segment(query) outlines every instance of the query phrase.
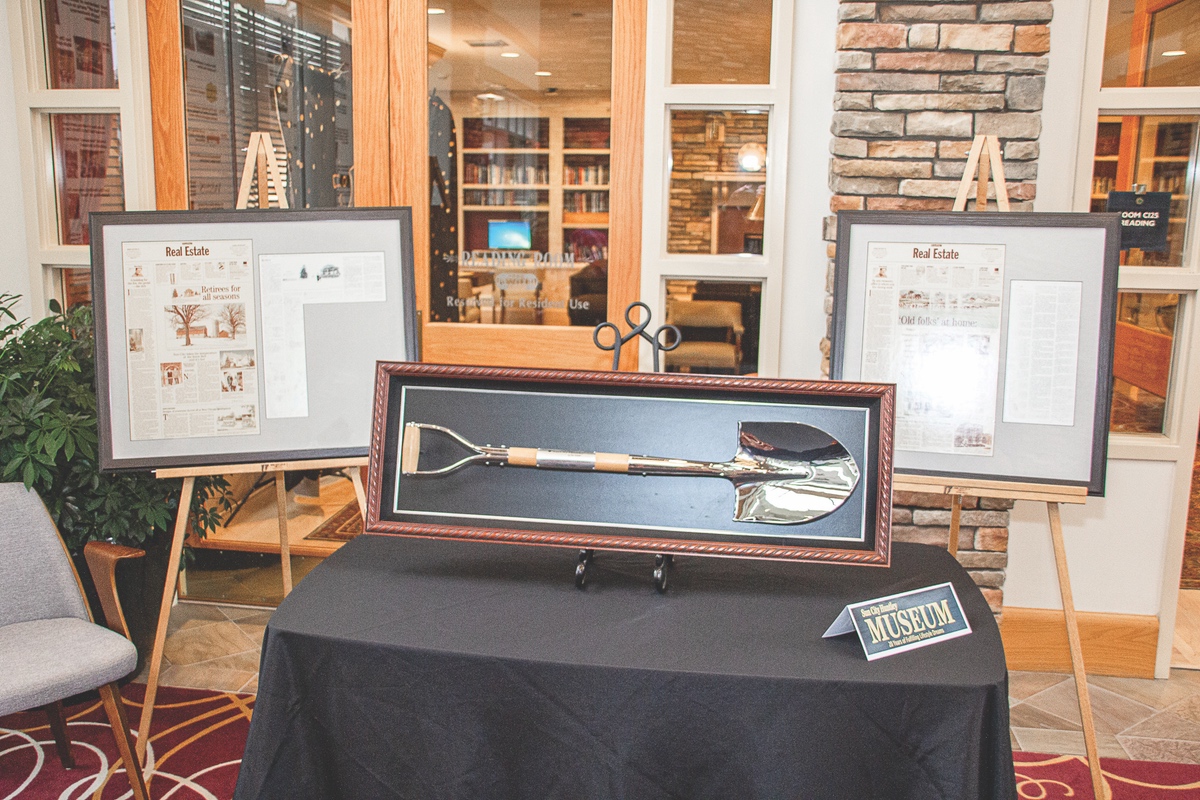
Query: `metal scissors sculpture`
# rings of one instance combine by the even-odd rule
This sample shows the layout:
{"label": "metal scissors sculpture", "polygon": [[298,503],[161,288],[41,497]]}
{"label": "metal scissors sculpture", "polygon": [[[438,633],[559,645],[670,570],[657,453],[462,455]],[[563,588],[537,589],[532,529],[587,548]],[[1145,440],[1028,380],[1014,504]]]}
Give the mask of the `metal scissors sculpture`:
{"label": "metal scissors sculpture", "polygon": [[[621,347],[636,337],[640,337],[650,343],[653,355],[653,371],[658,372],[660,368],[659,352],[673,350],[680,344],[682,337],[678,328],[673,325],[661,325],[651,334],[646,331],[651,319],[651,308],[645,303],[637,300],[625,309],[625,320],[632,330],[623,337],[617,324],[608,321],[600,323],[593,329],[593,342],[600,350],[613,351],[612,370],[619,370]],[[602,344],[600,338],[600,332],[605,328],[613,330],[614,341],[610,344]],[[644,310],[644,319],[638,323],[631,318],[636,307]],[[662,337],[668,333],[674,333],[674,339],[668,344]]]}

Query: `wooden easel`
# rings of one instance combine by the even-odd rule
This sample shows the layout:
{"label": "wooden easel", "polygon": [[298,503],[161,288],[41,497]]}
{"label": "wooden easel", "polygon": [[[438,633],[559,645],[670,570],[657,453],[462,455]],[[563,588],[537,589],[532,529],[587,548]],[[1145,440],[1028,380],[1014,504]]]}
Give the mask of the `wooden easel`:
{"label": "wooden easel", "polygon": [[[951,497],[951,516],[948,543],[950,554],[957,556],[963,496],[1039,501],[1046,503],[1074,678],[1076,686],[1087,759],[1095,797],[1099,800],[1107,800],[1112,797],[1105,787],[1097,748],[1094,721],[1070,581],[1059,506],[1063,503],[1084,504],[1088,493],[1085,487],[974,479],[956,479],[916,475],[895,475],[892,489],[900,491],[945,494]],[[953,209],[964,212],[972,181],[976,180],[976,211],[986,211],[989,176],[994,181],[997,206],[1002,213],[1010,210],[998,138],[993,135],[977,135],[973,141]]]}
{"label": "wooden easel", "polygon": [[270,190],[274,189],[279,208],[286,209],[290,207],[287,198],[283,171],[270,134],[266,132],[251,132],[235,207],[240,210],[248,207],[251,188],[257,183],[257,208],[269,208]]}
{"label": "wooden easel", "polygon": [[167,629],[179,577],[179,567],[195,485],[196,476],[248,473],[274,473],[278,514],[283,585],[285,597],[291,591],[292,585],[284,477],[286,471],[344,468],[349,467],[360,513],[366,518],[366,499],[359,469],[367,464],[366,458],[342,458],[296,462],[242,464],[210,467],[158,469],[154,473],[159,479],[183,478],[182,485],[154,642],[150,658],[150,668],[139,724],[136,748],[139,761],[144,761],[160,674]]}
{"label": "wooden easel", "polygon": [[[274,473],[282,578],[284,595],[290,594],[293,584],[291,570],[286,501],[285,472],[349,467],[360,511],[366,518],[366,501],[359,468],[367,464],[366,458],[344,458],[295,462],[242,464],[193,468],[156,469],[157,478],[183,478],[164,589],[151,657],[146,692],[138,728],[137,758],[144,763],[150,728],[159,680],[169,618],[179,579],[179,567],[194,490],[196,477],[214,475],[254,473]],[[269,132],[251,132],[236,205],[237,210],[247,208],[252,187],[257,183],[258,208],[268,208],[272,188],[280,208],[289,209],[283,177],[283,172]]]}

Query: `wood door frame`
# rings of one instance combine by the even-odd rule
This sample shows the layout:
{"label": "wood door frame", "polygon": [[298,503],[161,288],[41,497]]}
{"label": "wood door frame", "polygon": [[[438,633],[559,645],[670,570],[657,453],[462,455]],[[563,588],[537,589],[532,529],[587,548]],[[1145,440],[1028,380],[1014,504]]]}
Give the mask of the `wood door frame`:
{"label": "wood door frame", "polygon": [[[428,191],[427,8],[425,0],[351,0],[354,26],[353,75],[354,196],[356,206],[412,206],[417,305],[423,319],[428,319],[429,289],[429,195]],[[614,0],[613,27],[611,198],[608,305],[610,320],[623,324],[623,309],[639,297],[645,100],[647,0]],[[591,327],[425,323],[422,332],[425,361],[488,365],[604,369],[611,367],[611,354],[594,347]],[[146,0],[156,193],[158,209],[188,208],[188,176],[180,0]],[[637,368],[637,346],[631,342],[621,352],[625,369]]]}
{"label": "wood door frame", "polygon": [[[353,110],[353,143],[355,150],[355,164],[370,164],[371,170],[353,170],[355,205],[360,206],[384,206],[391,205],[389,131],[388,12],[389,0],[352,0],[351,12],[354,23],[352,86],[355,99]],[[146,0],[147,39],[152,117],[156,207],[160,210],[188,209],[188,173],[180,0]]]}
{"label": "wood door frame", "polygon": [[[608,289],[608,319],[624,327],[623,310],[640,296],[640,271],[645,97],[647,0],[613,0],[613,38],[610,221]],[[427,5],[423,0],[392,0],[389,29],[394,50],[391,64],[392,176],[392,203],[413,207],[417,303],[424,320],[428,320],[429,294],[428,84]],[[611,353],[596,349],[590,327],[445,323],[425,323],[422,327],[422,360],[436,363],[605,370],[611,368]],[[633,341],[622,349],[622,368],[637,369],[637,346]]]}

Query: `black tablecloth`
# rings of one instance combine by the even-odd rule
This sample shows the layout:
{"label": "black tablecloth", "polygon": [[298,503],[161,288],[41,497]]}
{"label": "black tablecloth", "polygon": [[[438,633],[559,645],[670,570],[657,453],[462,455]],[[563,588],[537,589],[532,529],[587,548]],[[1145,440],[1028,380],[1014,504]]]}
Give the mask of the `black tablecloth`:
{"label": "black tablecloth", "polygon": [[[310,573],[272,616],[264,641],[258,697],[235,798],[332,798],[654,800],[670,798],[848,800],[1015,798],[1008,724],[1007,675],[997,625],[971,579],[945,551],[922,545],[895,544],[891,569],[677,558],[669,594],[658,596],[651,586],[651,555],[597,553],[596,575],[585,592],[573,587],[574,552],[545,548],[365,536],[352,541]],[[953,580],[974,634],[868,664],[855,637],[820,639],[844,604]]]}

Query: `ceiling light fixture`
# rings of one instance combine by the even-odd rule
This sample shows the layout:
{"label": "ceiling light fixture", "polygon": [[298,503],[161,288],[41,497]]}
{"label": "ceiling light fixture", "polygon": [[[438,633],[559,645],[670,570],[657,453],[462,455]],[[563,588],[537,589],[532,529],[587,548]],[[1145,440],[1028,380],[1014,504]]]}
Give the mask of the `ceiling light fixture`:
{"label": "ceiling light fixture", "polygon": [[521,55],[519,53],[510,51],[508,52],[503,52],[499,55],[504,58],[517,58]]}
{"label": "ceiling light fixture", "polygon": [[502,96],[492,92],[487,92],[476,95],[476,99],[483,100],[500,101],[506,99]]}
{"label": "ceiling light fixture", "polygon": [[540,77],[549,77],[553,74],[551,72],[542,70],[534,71],[534,75]]}
{"label": "ceiling light fixture", "polygon": [[446,13],[446,9],[442,8],[434,7],[430,7],[426,10],[428,15],[441,15]]}
{"label": "ceiling light fixture", "polygon": [[1174,57],[1183,56],[1187,54],[1185,50],[1174,50],[1170,51],[1166,51],[1162,53],[1162,57]]}

